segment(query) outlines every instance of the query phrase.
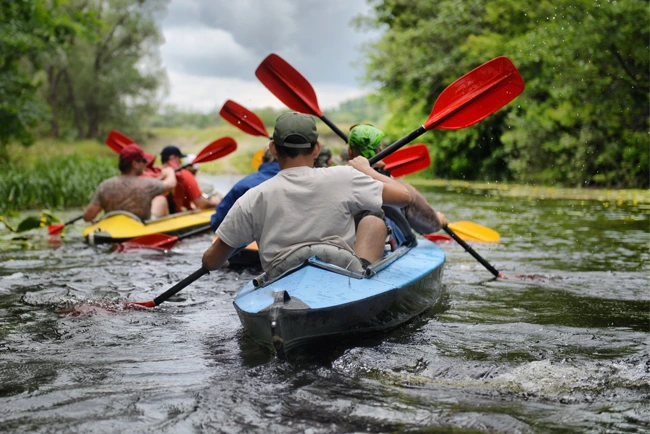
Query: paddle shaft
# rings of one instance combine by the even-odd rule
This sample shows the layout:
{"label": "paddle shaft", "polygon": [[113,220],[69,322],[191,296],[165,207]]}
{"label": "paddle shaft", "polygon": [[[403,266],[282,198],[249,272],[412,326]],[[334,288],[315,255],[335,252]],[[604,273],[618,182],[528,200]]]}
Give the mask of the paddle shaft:
{"label": "paddle shaft", "polygon": [[368,160],[371,166],[382,160],[382,159],[396,151],[412,141],[416,138],[428,131],[424,126],[420,126],[420,127],[398,140]]}
{"label": "paddle shaft", "polygon": [[491,265],[475,251],[450,228],[448,226],[444,226],[443,229],[446,232],[457,242],[469,253],[497,278],[502,274]]}
{"label": "paddle shaft", "polygon": [[[164,302],[172,296],[179,292],[186,287],[203,276],[211,272],[203,266],[202,267],[157,297],[153,299],[154,306],[157,306]],[[235,255],[245,249],[245,246],[235,250],[231,257]]]}
{"label": "paddle shaft", "polygon": [[177,236],[178,240],[182,239],[196,235],[205,232],[210,229],[210,228],[209,224],[208,226],[202,226],[198,228],[188,232],[182,234]]}
{"label": "paddle shaft", "polygon": [[346,144],[348,143],[348,136],[343,132],[332,122],[324,115],[323,114],[320,118],[323,122],[331,128],[339,137],[343,139]]}
{"label": "paddle shaft", "polygon": [[69,225],[83,218],[83,215],[76,217],[75,218],[68,221],[63,225],[65,226]]}
{"label": "paddle shaft", "polygon": [[164,302],[172,296],[179,292],[186,287],[206,274],[209,274],[209,270],[203,267],[202,267],[196,271],[154,299],[154,305],[157,306]]}

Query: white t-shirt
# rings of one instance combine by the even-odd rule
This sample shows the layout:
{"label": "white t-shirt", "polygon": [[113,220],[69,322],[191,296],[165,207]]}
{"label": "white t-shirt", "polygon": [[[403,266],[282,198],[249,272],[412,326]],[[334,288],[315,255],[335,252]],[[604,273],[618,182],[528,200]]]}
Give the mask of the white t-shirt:
{"label": "white t-shirt", "polygon": [[295,250],[306,245],[318,243],[333,244],[354,253],[355,229],[352,213],[362,210],[377,211],[381,209],[383,184],[349,166],[339,166],[327,168],[310,168],[305,166],[281,170],[276,176],[245,193],[233,206],[216,232],[217,236],[229,246],[237,248],[245,246],[254,241],[258,243],[262,267],[267,271],[282,261]]}

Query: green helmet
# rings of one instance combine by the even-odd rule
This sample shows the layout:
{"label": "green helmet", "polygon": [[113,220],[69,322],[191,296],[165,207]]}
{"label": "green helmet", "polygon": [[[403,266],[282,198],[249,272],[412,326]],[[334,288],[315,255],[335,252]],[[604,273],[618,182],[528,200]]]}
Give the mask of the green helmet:
{"label": "green helmet", "polygon": [[351,148],[358,152],[366,158],[371,158],[377,153],[381,139],[385,136],[385,133],[375,127],[368,125],[357,125],[351,129],[348,143]]}

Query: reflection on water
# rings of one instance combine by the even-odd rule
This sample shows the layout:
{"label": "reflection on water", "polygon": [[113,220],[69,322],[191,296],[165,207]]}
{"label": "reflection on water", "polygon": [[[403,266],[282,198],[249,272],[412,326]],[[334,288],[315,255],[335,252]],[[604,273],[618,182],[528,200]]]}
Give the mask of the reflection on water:
{"label": "reflection on water", "polygon": [[600,202],[501,198],[439,189],[427,192],[427,199],[453,221],[470,220],[498,230],[503,238],[498,245],[473,244],[479,253],[504,273],[535,275],[533,281],[497,280],[456,244],[442,245],[448,254],[442,302],[412,322],[391,332],[317,346],[290,363],[280,363],[243,333],[232,303],[235,292],[256,274],[256,270],[224,270],[203,277],[157,309],[146,311],[98,311],[77,317],[57,315],[61,308],[89,301],[150,300],[197,269],[211,235],[180,241],[170,253],[142,250],[116,254],[108,248],[83,245],[79,224],[71,229],[58,247],[37,231],[12,244],[3,233],[0,250],[0,421],[7,432],[117,432],[121,431],[190,432],[392,432],[410,430],[474,432],[639,431],[650,429],[650,306],[648,211],[629,203],[604,208]]}

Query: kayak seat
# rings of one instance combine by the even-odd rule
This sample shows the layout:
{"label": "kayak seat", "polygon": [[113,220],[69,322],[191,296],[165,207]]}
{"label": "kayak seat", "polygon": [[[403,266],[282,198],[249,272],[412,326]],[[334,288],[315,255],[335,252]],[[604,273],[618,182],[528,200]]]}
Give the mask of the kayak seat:
{"label": "kayak seat", "polygon": [[390,206],[381,207],[384,212],[387,226],[391,229],[392,236],[396,242],[398,248],[404,245],[411,247],[417,245],[417,240],[410,225],[405,217],[398,208]]}
{"label": "kayak seat", "polygon": [[139,217],[132,213],[128,211],[120,210],[115,210],[104,214],[102,218],[103,219],[113,216],[118,215],[124,215],[138,222],[143,223],[144,223]]}
{"label": "kayak seat", "polygon": [[363,267],[357,256],[347,250],[337,246],[329,244],[311,244],[299,248],[290,254],[285,260],[273,267],[266,273],[269,279],[273,279],[289,270],[294,268],[307,261],[310,257],[315,256],[321,261],[327,263],[332,264],[344,269],[358,273],[363,273]]}

